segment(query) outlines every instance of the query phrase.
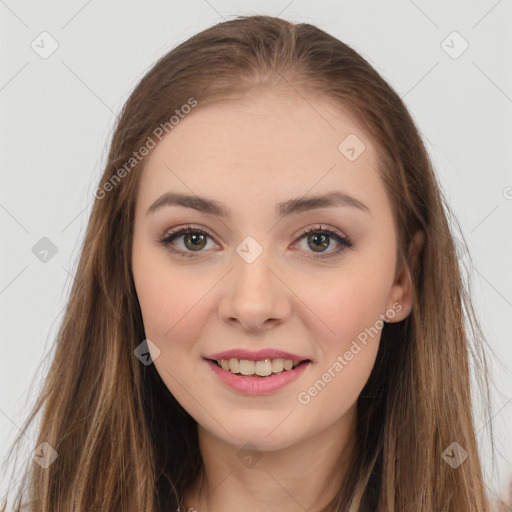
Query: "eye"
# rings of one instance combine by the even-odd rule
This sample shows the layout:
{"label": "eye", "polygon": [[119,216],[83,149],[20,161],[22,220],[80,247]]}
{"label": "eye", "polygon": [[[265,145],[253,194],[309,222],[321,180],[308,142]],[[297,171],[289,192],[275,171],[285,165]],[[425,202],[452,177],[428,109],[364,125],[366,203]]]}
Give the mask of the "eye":
{"label": "eye", "polygon": [[[201,252],[206,246],[207,238],[214,238],[208,233],[201,229],[195,228],[192,226],[185,226],[171,233],[158,241],[171,253],[184,257],[194,257],[194,252]],[[179,249],[177,250],[172,247],[172,242],[179,238],[183,238],[182,242],[184,249]],[[220,246],[215,243],[215,248],[220,248]]]}
{"label": "eye", "polygon": [[[300,236],[299,241],[306,241],[306,253],[308,248],[312,249],[311,252],[315,253],[312,259],[323,259],[332,257],[338,255],[346,249],[351,249],[354,245],[349,237],[333,230],[320,227],[305,229]],[[332,244],[333,239],[339,246],[335,249],[327,252],[323,249],[329,248]]]}
{"label": "eye", "polygon": [[[351,249],[354,245],[350,238],[336,231],[320,226],[303,230],[296,244],[305,240],[306,244],[305,252],[314,252],[313,259],[320,259],[329,258],[337,255],[346,249]],[[194,257],[196,253],[204,252],[203,249],[207,248],[207,242],[209,237],[213,242],[213,237],[205,230],[188,225],[177,229],[158,241],[171,253],[184,257]],[[182,248],[177,249],[173,247],[175,240],[182,238]],[[324,251],[331,246],[333,240],[339,245],[336,249],[329,251]],[[220,244],[213,243],[215,249],[220,249]]]}

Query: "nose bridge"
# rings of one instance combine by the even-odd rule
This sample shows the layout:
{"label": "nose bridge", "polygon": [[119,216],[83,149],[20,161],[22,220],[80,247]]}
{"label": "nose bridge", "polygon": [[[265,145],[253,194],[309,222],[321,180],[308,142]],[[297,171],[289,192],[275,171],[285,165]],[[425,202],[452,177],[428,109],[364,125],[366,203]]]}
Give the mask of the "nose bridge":
{"label": "nose bridge", "polygon": [[272,249],[259,243],[252,237],[246,237],[237,247],[233,257],[233,269],[228,278],[222,300],[220,313],[224,320],[231,323],[236,322],[242,324],[246,329],[257,330],[269,324],[281,323],[289,314],[290,307],[287,289],[276,276],[277,271]]}

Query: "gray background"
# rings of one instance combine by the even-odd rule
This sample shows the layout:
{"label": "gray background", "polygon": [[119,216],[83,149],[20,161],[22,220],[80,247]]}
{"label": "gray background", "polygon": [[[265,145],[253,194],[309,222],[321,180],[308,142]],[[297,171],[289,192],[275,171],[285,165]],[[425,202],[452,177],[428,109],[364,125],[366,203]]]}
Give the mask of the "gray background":
{"label": "gray background", "polygon": [[[46,3],[0,0],[1,66],[0,70],[1,152],[0,224],[2,231],[0,282],[0,306],[2,325],[0,371],[0,457],[4,455],[36,395],[49,362],[41,362],[52,346],[70,287],[82,239],[116,115],[143,73],[166,51],[198,31],[233,15],[263,13],[313,23],[357,49],[403,97],[420,129],[450,203],[460,223],[475,266],[470,267],[467,254],[460,254],[470,269],[475,307],[492,348],[493,418],[497,444],[497,465],[493,472],[484,438],[490,428],[476,411],[476,420],[485,460],[489,488],[497,494],[512,474],[512,346],[509,323],[512,316],[511,224],[512,214],[512,58],[512,1],[411,1],[261,1],[193,0],[189,2],[156,1],[140,2],[85,0]],[[43,237],[50,239],[57,252],[44,257],[33,253],[48,243]],[[34,431],[24,434],[29,445],[34,442]],[[53,44],[59,47],[48,56]]]}

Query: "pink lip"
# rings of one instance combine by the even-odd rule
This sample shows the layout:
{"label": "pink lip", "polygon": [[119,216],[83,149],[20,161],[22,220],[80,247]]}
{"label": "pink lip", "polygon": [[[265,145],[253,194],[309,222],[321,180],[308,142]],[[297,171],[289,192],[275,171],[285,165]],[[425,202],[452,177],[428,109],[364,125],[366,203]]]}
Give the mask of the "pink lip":
{"label": "pink lip", "polygon": [[252,351],[240,349],[232,349],[230,350],[205,356],[203,356],[207,359],[217,360],[234,358],[255,361],[267,359],[287,359],[295,361],[303,361],[311,358],[295,354],[274,349],[262,349],[258,351]]}
{"label": "pink lip", "polygon": [[207,363],[222,382],[234,390],[251,395],[262,395],[271,393],[280,389],[298,378],[306,369],[311,363],[310,361],[302,363],[291,370],[285,370],[281,373],[264,377],[245,376],[238,374],[231,373],[229,370],[225,370],[218,366],[217,363],[208,360]]}

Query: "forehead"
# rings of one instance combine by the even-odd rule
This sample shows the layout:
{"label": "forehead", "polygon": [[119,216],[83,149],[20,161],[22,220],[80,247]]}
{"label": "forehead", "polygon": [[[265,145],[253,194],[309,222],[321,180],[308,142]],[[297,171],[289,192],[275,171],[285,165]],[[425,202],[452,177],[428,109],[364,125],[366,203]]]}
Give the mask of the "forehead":
{"label": "forehead", "polygon": [[174,189],[202,195],[236,199],[232,192],[251,190],[251,196],[245,198],[252,201],[261,201],[271,197],[284,198],[312,193],[326,192],[335,188],[358,194],[362,200],[372,201],[370,196],[384,192],[377,168],[375,147],[358,121],[344,109],[321,97],[297,92],[290,89],[287,94],[270,91],[251,92],[240,98],[225,100],[206,105],[199,105],[159,142],[145,163],[139,190],[139,202],[149,203],[158,194]]}

